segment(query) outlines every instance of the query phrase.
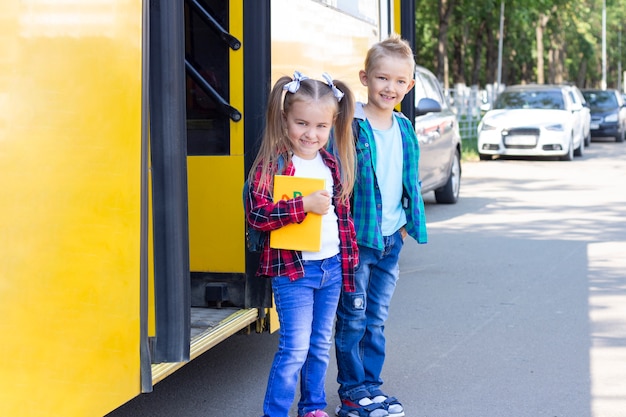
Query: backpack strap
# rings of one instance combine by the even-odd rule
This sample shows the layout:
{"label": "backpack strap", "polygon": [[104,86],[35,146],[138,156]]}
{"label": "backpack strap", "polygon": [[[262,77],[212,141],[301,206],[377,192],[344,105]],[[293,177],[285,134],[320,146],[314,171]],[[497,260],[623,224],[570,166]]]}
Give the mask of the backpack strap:
{"label": "backpack strap", "polygon": [[363,119],[353,118],[352,125],[352,129],[355,143],[359,142],[358,141],[360,130],[360,123],[362,120]]}

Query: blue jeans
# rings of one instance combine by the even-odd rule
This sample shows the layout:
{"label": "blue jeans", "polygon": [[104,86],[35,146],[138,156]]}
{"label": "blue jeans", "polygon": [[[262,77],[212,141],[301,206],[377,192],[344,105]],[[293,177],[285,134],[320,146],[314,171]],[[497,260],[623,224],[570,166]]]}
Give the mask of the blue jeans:
{"label": "blue jeans", "polygon": [[342,286],[342,277],[340,255],[322,260],[304,262],[304,277],[291,281],[286,277],[272,277],[273,294],[280,324],[280,333],[278,350],[275,355],[269,376],[263,409],[265,417],[286,417],[295,397],[298,375],[300,375],[300,387],[301,397],[298,403],[298,415],[303,415],[307,412],[326,408],[325,381],[329,360],[334,318]]}
{"label": "blue jeans", "polygon": [[389,307],[399,275],[398,259],[404,242],[399,231],[392,235],[384,237],[384,247],[383,251],[365,247],[359,245],[359,264],[356,274],[356,293],[342,292],[338,308],[335,336],[335,344],[338,369],[339,396],[343,399],[348,398],[355,400],[378,393],[383,382],[380,376],[385,358],[385,344],[384,325],[388,317]]}

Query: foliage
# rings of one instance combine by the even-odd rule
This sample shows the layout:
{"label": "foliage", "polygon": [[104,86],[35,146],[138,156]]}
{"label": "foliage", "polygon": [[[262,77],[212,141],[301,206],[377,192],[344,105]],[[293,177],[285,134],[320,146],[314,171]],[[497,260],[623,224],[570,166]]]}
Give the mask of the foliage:
{"label": "foliage", "polygon": [[[621,0],[485,0],[478,2],[474,0],[416,0],[416,57],[419,63],[431,69],[448,88],[456,83],[484,86],[496,82],[498,73],[498,49],[501,2],[504,1],[504,31],[501,75],[503,85],[543,81],[547,83],[570,82],[582,87],[599,87],[602,80],[602,17],[603,1],[606,1],[606,79],[608,87],[617,87],[619,66],[624,71],[626,64],[626,33],[623,29],[623,23],[626,17],[626,1]],[[453,8],[449,16],[443,14],[449,7]],[[446,49],[440,52],[440,44]]]}

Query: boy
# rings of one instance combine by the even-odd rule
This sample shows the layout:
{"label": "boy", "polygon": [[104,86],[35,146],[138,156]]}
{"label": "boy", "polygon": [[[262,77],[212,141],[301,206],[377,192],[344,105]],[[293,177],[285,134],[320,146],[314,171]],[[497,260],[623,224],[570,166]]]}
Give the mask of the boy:
{"label": "boy", "polygon": [[407,42],[395,34],[372,46],[367,54],[364,69],[359,72],[360,81],[368,90],[368,103],[358,103],[355,112],[355,127],[357,162],[356,180],[354,185],[352,211],[356,230],[360,261],[356,274],[356,292],[343,292],[338,307],[335,337],[340,403],[335,412],[339,417],[400,417],[405,415],[403,405],[395,398],[383,393],[381,374],[385,357],[384,326],[399,273],[398,261],[404,238],[409,235],[421,243],[427,242],[424,208],[418,175],[419,145],[411,122],[403,115],[393,110],[414,86],[414,62],[412,50]]}

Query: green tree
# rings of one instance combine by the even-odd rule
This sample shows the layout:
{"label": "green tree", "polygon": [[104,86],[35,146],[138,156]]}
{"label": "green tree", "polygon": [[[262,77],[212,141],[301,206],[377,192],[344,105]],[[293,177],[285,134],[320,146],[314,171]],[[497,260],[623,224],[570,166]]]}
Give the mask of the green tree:
{"label": "green tree", "polygon": [[[419,63],[431,69],[446,86],[460,83],[483,86],[494,83],[497,77],[500,8],[501,1],[506,1],[502,64],[502,83],[507,84],[538,82],[562,83],[571,82],[581,87],[599,86],[602,75],[602,0],[484,0],[480,2],[473,0],[416,0],[416,56]],[[626,15],[626,0],[606,0],[607,20],[607,84],[615,88],[620,79],[626,48],[620,46],[621,33]]]}

